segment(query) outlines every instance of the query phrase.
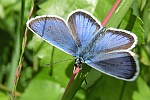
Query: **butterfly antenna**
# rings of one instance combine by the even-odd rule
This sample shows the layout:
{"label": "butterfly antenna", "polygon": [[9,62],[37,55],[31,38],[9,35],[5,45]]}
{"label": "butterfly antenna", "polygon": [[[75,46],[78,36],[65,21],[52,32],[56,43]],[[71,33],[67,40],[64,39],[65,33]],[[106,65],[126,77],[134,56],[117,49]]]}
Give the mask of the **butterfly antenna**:
{"label": "butterfly antenna", "polygon": [[63,62],[69,61],[70,60],[74,60],[74,58],[69,58],[71,59],[60,60],[56,62],[52,62],[51,64],[45,64],[45,66],[51,66],[58,63]]}

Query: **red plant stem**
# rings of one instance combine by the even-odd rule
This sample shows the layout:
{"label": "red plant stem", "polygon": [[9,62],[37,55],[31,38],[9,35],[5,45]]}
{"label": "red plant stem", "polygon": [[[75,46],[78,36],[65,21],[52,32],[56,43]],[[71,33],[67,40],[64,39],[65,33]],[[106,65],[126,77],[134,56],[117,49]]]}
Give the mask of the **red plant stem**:
{"label": "red plant stem", "polygon": [[102,23],[102,27],[103,25],[104,27],[110,18],[112,14],[120,2],[122,0],[116,0],[115,4],[113,6],[107,15],[104,19]]}
{"label": "red plant stem", "polygon": [[68,83],[64,93],[62,97],[62,100],[63,100],[64,96],[65,95],[67,91],[74,79],[74,78],[79,71],[80,70],[80,66],[79,66],[74,69],[76,70],[74,70],[72,75]]}

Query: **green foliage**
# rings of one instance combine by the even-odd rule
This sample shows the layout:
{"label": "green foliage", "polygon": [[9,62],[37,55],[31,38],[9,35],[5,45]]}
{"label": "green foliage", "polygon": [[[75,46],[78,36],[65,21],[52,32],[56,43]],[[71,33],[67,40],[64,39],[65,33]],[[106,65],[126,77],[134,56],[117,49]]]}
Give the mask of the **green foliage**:
{"label": "green foliage", "polygon": [[64,91],[64,88],[61,87],[59,83],[54,80],[54,78],[49,77],[48,72],[48,70],[46,69],[42,70],[30,81],[30,83],[23,94],[22,95],[20,99],[21,100],[42,100],[40,99],[48,100],[50,98],[53,100],[60,100],[62,95]]}
{"label": "green foliage", "polygon": [[150,88],[149,87],[144,80],[140,77],[139,77],[137,81],[138,91],[134,91],[133,96],[133,100],[149,100],[150,96]]}
{"label": "green foliage", "polygon": [[[136,34],[138,38],[138,42],[137,46],[134,50],[138,57],[141,70],[139,76],[137,80],[133,82],[128,82],[124,85],[124,81],[119,80],[106,75],[99,72],[93,69],[86,65],[83,65],[84,75],[81,70],[80,72],[74,81],[66,94],[67,95],[66,100],[73,98],[73,100],[120,100],[121,93],[123,93],[122,100],[149,100],[150,96],[150,35],[150,15],[149,10],[150,0],[122,0],[121,4],[117,8],[115,12],[111,17],[106,25],[107,28],[112,27],[124,29],[128,30]],[[66,86],[72,74],[74,62],[74,60],[70,60],[65,62],[60,62],[58,61],[69,59],[73,57],[63,52],[47,43],[40,38],[29,31],[27,38],[26,48],[23,57],[23,66],[18,84],[16,90],[17,100],[60,100],[64,92]],[[32,2],[31,0],[1,0],[0,3],[0,100],[8,100],[10,91],[11,91],[14,85],[14,81],[17,67],[18,66],[22,43],[25,26],[28,17]],[[83,9],[91,12],[101,23],[109,11],[116,0],[39,0],[35,2],[34,12],[32,16],[45,15],[51,14],[60,16],[66,19],[70,12],[76,9]],[[59,62],[59,63],[52,65],[53,66],[45,65],[53,62]],[[84,81],[86,76],[87,86]],[[125,90],[122,89],[125,85]]]}
{"label": "green foliage", "polygon": [[93,4],[92,0],[91,1],[89,0],[88,2],[85,0],[62,0],[64,1],[58,0],[47,0],[47,1],[39,5],[40,9],[40,10],[37,11],[38,16],[39,15],[43,15],[47,14],[46,15],[50,14],[54,14],[55,16],[55,14],[60,16],[67,17],[70,12],[76,9],[85,9],[89,11],[93,11],[92,10],[95,6]]}
{"label": "green foliage", "polygon": [[9,98],[7,95],[0,91],[0,94],[1,100],[8,100]]}
{"label": "green foliage", "polygon": [[120,24],[119,28],[124,29],[131,31],[137,35],[138,39],[138,44],[143,44],[144,43],[144,39],[143,32],[144,32],[142,27],[141,27],[143,23],[141,19],[139,17],[132,14],[132,10],[130,8],[124,17],[121,23]]}

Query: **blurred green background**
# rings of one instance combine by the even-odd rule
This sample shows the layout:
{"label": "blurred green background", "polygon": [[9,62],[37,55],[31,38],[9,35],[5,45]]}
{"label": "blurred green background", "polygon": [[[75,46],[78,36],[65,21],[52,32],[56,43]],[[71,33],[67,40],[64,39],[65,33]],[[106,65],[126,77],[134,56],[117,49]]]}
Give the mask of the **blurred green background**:
{"label": "blurred green background", "polygon": [[[131,31],[137,35],[138,39],[138,44],[133,50],[136,54],[139,60],[140,68],[140,74],[136,81],[132,82],[125,82],[106,75],[99,72],[93,69],[90,70],[88,75],[86,79],[88,84],[86,86],[84,80],[79,90],[74,84],[73,88],[77,88],[77,92],[72,100],[150,100],[150,0],[122,0],[120,4],[106,25],[106,27],[112,27],[124,29]],[[16,88],[16,100],[60,100],[64,92],[66,86],[71,76],[73,70],[74,60],[62,62],[55,64],[51,67],[45,65],[54,62],[58,62],[62,60],[68,59],[73,57],[61,51],[47,43],[40,38],[29,31],[27,37],[27,41],[24,52],[23,57],[22,68],[19,79],[18,84]],[[32,0],[0,0],[0,100],[9,100],[11,92],[14,87],[14,81],[17,67],[21,56],[22,48],[22,43],[25,38],[24,33],[26,26],[26,22],[29,16],[29,12],[32,5]],[[111,8],[115,1],[116,0],[35,0],[34,4],[34,11],[32,17],[39,15],[46,15],[51,14],[60,16],[66,19],[70,12],[76,9],[83,9],[88,11],[92,13],[98,20],[102,22],[108,12]],[[68,94],[73,96],[72,91]],[[89,67],[86,64],[85,67]]]}

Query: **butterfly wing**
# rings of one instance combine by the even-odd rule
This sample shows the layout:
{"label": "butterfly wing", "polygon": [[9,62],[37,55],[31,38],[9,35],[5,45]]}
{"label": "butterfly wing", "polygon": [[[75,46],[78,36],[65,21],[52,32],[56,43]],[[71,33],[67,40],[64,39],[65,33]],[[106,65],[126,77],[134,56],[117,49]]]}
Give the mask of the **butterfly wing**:
{"label": "butterfly wing", "polygon": [[136,79],[139,73],[139,68],[138,61],[135,56],[131,51],[122,51],[120,52],[104,53],[102,53],[96,56],[91,59],[85,61],[85,63],[86,63],[95,69],[102,72],[106,74],[117,78],[120,79],[128,81],[132,81]]}
{"label": "butterfly wing", "polygon": [[97,32],[98,30],[99,28],[100,30],[101,25],[94,17],[87,12],[86,12],[82,10],[76,10],[78,11],[74,11],[73,14],[72,12],[68,18],[68,26],[70,27],[72,34],[73,37],[77,45],[77,46],[82,48],[87,45],[93,34]]}
{"label": "butterfly wing", "polygon": [[60,18],[56,16],[38,16],[38,17],[30,19],[27,23],[27,27],[34,33],[38,35],[43,39],[54,46],[65,52],[74,56],[76,56],[77,47],[71,35],[67,25],[66,24],[63,20],[63,19]]}
{"label": "butterfly wing", "polygon": [[[96,54],[97,56],[97,54],[105,52],[105,53],[115,51],[126,50],[130,50],[135,47],[135,46],[137,42],[137,38],[135,34],[125,30],[118,29],[112,28],[108,28],[105,33],[104,35],[98,35],[101,37],[97,38],[100,40],[94,42],[97,42],[92,45],[94,47],[90,48],[90,51],[88,51],[92,54]],[[99,34],[101,33],[96,33]],[[93,42],[92,40],[91,42]]]}
{"label": "butterfly wing", "polygon": [[[86,63],[92,67],[111,76],[128,81],[132,81],[136,79],[139,73],[139,67],[138,62],[133,52],[129,51],[130,50],[134,47],[137,42],[137,37],[132,33],[131,32],[119,29],[109,28],[109,30],[108,28],[104,34],[105,35],[97,35],[95,36],[99,36],[95,42],[97,43],[91,43],[93,44],[88,53],[88,56],[86,53],[84,56],[85,63]],[[99,34],[101,33],[97,33],[95,34]],[[92,40],[91,42],[93,42]]]}

